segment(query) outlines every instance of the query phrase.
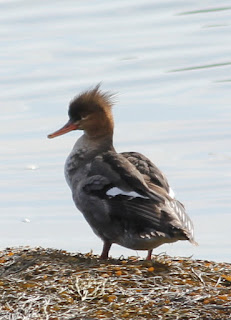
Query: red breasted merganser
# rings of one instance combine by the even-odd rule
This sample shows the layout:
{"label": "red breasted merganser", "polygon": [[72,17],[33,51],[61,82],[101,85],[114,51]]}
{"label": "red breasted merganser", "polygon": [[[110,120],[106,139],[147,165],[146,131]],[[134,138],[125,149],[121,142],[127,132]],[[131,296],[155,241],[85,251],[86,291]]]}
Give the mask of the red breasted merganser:
{"label": "red breasted merganser", "polygon": [[112,94],[101,92],[99,85],[92,90],[87,91],[74,98],[69,107],[69,120],[65,126],[47,137],[53,138],[73,130],[83,130],[84,134],[76,142],[65,164],[65,175],[67,182],[71,189],[74,202],[77,207],[83,214],[85,218],[97,236],[103,240],[104,244],[100,259],[107,259],[110,248],[113,243],[136,250],[148,250],[147,260],[151,260],[152,249],[164,243],[169,243],[181,240],[188,240],[194,244],[193,225],[182,204],[176,200],[165,177],[157,167],[145,156],[136,152],[129,152],[117,153],[113,146],[113,130],[114,126],[112,112]]}

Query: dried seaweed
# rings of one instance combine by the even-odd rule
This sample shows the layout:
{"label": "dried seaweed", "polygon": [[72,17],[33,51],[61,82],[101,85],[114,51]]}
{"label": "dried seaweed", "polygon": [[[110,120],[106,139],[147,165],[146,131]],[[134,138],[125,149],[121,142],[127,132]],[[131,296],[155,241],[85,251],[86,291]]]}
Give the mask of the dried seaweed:
{"label": "dried seaweed", "polygon": [[72,254],[60,250],[37,248],[27,248],[8,248],[0,252],[0,320],[30,320],[45,319],[49,320],[106,319],[195,319],[231,319],[231,265],[227,263],[218,263],[210,261],[194,260],[190,258],[172,258],[163,254],[154,257],[153,261],[145,261],[135,257],[124,259],[102,261],[90,253],[86,254]]}

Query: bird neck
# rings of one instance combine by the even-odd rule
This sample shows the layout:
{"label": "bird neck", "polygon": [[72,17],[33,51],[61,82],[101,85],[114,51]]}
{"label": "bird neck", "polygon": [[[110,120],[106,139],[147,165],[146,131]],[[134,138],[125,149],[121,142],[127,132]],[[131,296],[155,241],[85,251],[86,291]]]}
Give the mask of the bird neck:
{"label": "bird neck", "polygon": [[87,157],[88,159],[88,156],[93,157],[100,153],[112,150],[114,150],[113,143],[113,139],[112,135],[103,135],[95,136],[93,137],[85,132],[84,133],[84,134],[78,139],[73,148],[72,154],[73,153],[78,154],[76,153],[84,154],[84,158]]}
{"label": "bird neck", "polygon": [[111,111],[107,110],[107,111],[103,110],[94,115],[94,117],[90,117],[87,122],[84,126],[84,131],[85,135],[90,139],[88,140],[93,140],[112,141],[113,136],[114,124],[113,117]]}

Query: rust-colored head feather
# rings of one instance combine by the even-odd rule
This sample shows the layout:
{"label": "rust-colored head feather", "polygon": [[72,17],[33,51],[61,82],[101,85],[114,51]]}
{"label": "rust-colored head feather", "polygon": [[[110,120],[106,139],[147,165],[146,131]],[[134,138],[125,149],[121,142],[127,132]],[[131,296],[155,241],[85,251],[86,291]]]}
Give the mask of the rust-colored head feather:
{"label": "rust-colored head feather", "polygon": [[70,104],[68,113],[69,115],[69,120],[65,126],[53,133],[47,137],[52,138],[68,132],[72,130],[84,130],[88,136],[93,138],[107,136],[109,137],[108,140],[112,139],[114,123],[113,122],[113,118],[111,108],[113,104],[112,98],[114,95],[109,92],[102,92],[100,89],[100,83],[95,88],[84,92],[79,95],[72,100]]}
{"label": "rust-colored head feather", "polygon": [[111,108],[113,104],[112,98],[115,95],[109,92],[102,92],[100,89],[100,84],[98,84],[95,88],[84,92],[79,95],[72,100],[69,107],[69,117],[73,119],[74,120],[80,120],[80,118],[95,112],[105,111],[108,112]]}

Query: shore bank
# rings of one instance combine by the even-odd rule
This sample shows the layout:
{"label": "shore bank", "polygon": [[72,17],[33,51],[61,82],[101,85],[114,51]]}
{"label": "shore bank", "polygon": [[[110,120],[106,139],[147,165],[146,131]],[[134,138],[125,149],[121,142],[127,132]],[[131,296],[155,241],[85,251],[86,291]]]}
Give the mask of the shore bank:
{"label": "shore bank", "polygon": [[113,259],[102,261],[92,254],[70,253],[61,250],[38,248],[21,247],[17,248],[10,248],[0,251],[0,320],[25,320],[29,319],[70,320],[82,319],[86,320],[101,319],[191,319],[231,319],[231,264],[177,257],[171,257],[164,255],[154,256],[152,261],[141,260],[137,257]]}

